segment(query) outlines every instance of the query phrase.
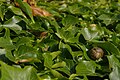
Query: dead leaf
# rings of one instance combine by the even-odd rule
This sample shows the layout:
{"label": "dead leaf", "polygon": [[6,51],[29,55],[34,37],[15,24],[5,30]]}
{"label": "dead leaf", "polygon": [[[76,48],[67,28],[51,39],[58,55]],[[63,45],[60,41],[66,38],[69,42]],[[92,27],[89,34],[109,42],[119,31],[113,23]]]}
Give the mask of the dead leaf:
{"label": "dead leaf", "polygon": [[16,1],[15,3],[15,6],[18,7],[19,7],[19,5]]}
{"label": "dead leaf", "polygon": [[23,63],[31,62],[33,59],[31,58],[27,58],[29,59],[25,59],[19,60],[15,62],[16,64]]}
{"label": "dead leaf", "polygon": [[[30,6],[31,7],[33,16],[51,16],[51,14],[47,11],[36,6],[36,1],[34,0],[23,0],[23,2],[27,2]],[[15,4],[18,8],[19,6],[19,4],[15,2]]]}
{"label": "dead leaf", "polygon": [[45,38],[46,37],[48,33],[46,32],[42,32],[40,35],[41,38]]}
{"label": "dead leaf", "polygon": [[28,2],[28,0],[23,0],[23,2]]}
{"label": "dead leaf", "polygon": [[33,12],[33,16],[51,16],[51,14],[45,10],[42,9],[38,7],[32,6],[31,7],[31,8]]}

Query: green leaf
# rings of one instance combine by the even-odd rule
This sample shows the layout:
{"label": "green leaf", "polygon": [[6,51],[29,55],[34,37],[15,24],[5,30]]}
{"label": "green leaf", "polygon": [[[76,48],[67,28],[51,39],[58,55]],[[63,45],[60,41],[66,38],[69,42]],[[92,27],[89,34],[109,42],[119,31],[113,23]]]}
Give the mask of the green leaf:
{"label": "green leaf", "polygon": [[56,64],[52,65],[52,68],[56,68],[65,67],[66,65],[66,64],[63,60],[62,62],[54,63]]}
{"label": "green leaf", "polygon": [[115,28],[120,34],[120,24],[117,24],[116,28]]}
{"label": "green leaf", "polygon": [[56,34],[59,38],[63,39],[65,42],[74,43],[78,43],[79,41],[78,42],[80,34],[79,32],[76,36],[75,34],[77,33],[78,29],[78,28],[70,26],[67,30],[65,28],[59,29],[57,33]]}
{"label": "green leaf", "polygon": [[83,52],[81,51],[75,51],[71,53],[74,58],[77,57],[84,55],[83,54]]}
{"label": "green leaf", "polygon": [[52,55],[51,57],[50,53],[45,53],[43,54],[44,60],[44,66],[50,69],[51,69],[53,63],[52,59]]}
{"label": "green leaf", "polygon": [[17,39],[16,48],[17,48],[22,45],[29,44],[30,44],[30,38],[28,37],[21,37],[18,41]]}
{"label": "green leaf", "polygon": [[71,6],[68,6],[69,11],[73,14],[78,14],[83,13],[79,10],[82,9],[77,5],[79,4],[75,4]]}
{"label": "green leaf", "polygon": [[1,73],[2,75],[1,80],[16,80],[17,77],[17,80],[38,80],[37,73],[35,69],[33,67],[29,66],[24,67],[23,69],[18,67],[10,66],[2,62],[0,62],[1,66]]}
{"label": "green leaf", "polygon": [[100,20],[110,20],[110,19],[109,15],[103,14],[98,17]]}
{"label": "green leaf", "polygon": [[64,68],[57,68],[56,70],[66,74],[66,75],[70,76],[71,74],[70,70],[66,67],[62,67]]}
{"label": "green leaf", "polygon": [[10,40],[11,40],[10,37],[10,30],[7,28],[5,28],[5,33],[4,38]]}
{"label": "green leaf", "polygon": [[75,65],[74,61],[70,59],[66,59],[66,61],[65,59],[66,65],[68,69],[68,71],[71,70],[74,66]]}
{"label": "green leaf", "polygon": [[33,23],[35,23],[34,18],[33,20],[32,9],[30,7],[30,5],[28,3],[24,2],[21,0],[16,0],[16,1],[24,12],[30,17]]}
{"label": "green leaf", "polygon": [[[76,74],[71,74],[69,78],[69,80],[73,80],[76,76],[79,76]],[[80,79],[78,80],[82,80],[84,79]]]}
{"label": "green leaf", "polygon": [[[44,76],[40,76],[39,80],[45,80],[46,79],[51,80],[52,79],[50,75],[42,75]],[[56,80],[58,79],[53,79]]]}
{"label": "green leaf", "polygon": [[0,49],[0,55],[5,54],[6,54],[6,50],[4,49]]}
{"label": "green leaf", "polygon": [[0,17],[2,20],[3,21],[4,20],[5,10],[5,5],[4,7],[1,3],[0,6]]}
{"label": "green leaf", "polygon": [[91,60],[90,59],[87,54],[87,47],[86,49],[85,45],[78,43],[80,44],[77,44],[82,50],[84,54],[84,56],[87,60]]}
{"label": "green leaf", "polygon": [[56,31],[58,32],[58,30],[60,27],[56,20],[54,18],[52,19],[48,19],[48,20],[52,26],[54,26]]}
{"label": "green leaf", "polygon": [[29,63],[29,59],[30,61],[33,60],[37,59],[37,54],[36,50],[32,47],[27,46],[23,45],[19,47],[17,51],[14,52],[14,54],[16,61],[21,62],[23,62],[21,61],[27,59]]}
{"label": "green leaf", "polygon": [[82,35],[84,36],[85,40],[91,40],[98,37],[98,31],[91,31],[87,28],[83,28],[81,31]]}
{"label": "green leaf", "polygon": [[62,51],[58,51],[50,53],[51,57],[52,55],[52,60],[56,58],[61,52]]}
{"label": "green leaf", "polygon": [[11,9],[14,14],[22,16],[26,18],[26,17],[23,13],[21,9],[18,8],[13,6],[10,6],[7,8]]}
{"label": "green leaf", "polygon": [[12,18],[5,22],[2,26],[5,28],[9,28],[16,32],[17,33],[22,30],[22,27],[17,24],[19,22],[22,20],[21,18],[17,16],[13,16]]}
{"label": "green leaf", "polygon": [[109,55],[111,56],[107,56],[109,62],[109,66],[110,68],[114,68],[115,66],[119,66],[120,68],[120,61],[113,55]]}
{"label": "green leaf", "polygon": [[59,42],[54,39],[48,39],[50,38],[46,39],[45,38],[44,43],[45,43],[50,46],[54,46],[53,45],[58,43]]}
{"label": "green leaf", "polygon": [[120,73],[120,67],[116,66],[117,67],[114,67],[112,72],[111,72],[109,76],[110,80],[120,80],[120,75],[119,77]]}
{"label": "green leaf", "polygon": [[62,24],[66,27],[68,27],[73,26],[78,23],[79,20],[77,20],[79,19],[71,15],[67,15],[64,19],[63,17]]}
{"label": "green leaf", "polygon": [[76,73],[81,76],[86,75],[94,75],[95,73],[96,68],[96,64],[92,61],[80,61],[78,65],[76,67]]}
{"label": "green leaf", "polygon": [[116,47],[113,43],[106,41],[97,41],[93,42],[95,45],[100,47],[104,49],[110,53],[112,53],[114,55],[120,55],[120,52],[118,48],[117,49],[117,45]]}
{"label": "green leaf", "polygon": [[51,72],[54,76],[58,78],[62,78],[64,76],[62,74],[55,70],[51,70]]}
{"label": "green leaf", "polygon": [[6,2],[6,0],[1,0],[1,2]]}
{"label": "green leaf", "polygon": [[102,19],[104,24],[105,22],[106,26],[107,26],[112,23],[112,19],[109,15],[103,14],[98,17],[101,21]]}
{"label": "green leaf", "polygon": [[0,47],[11,50],[13,50],[15,47],[11,41],[11,40],[3,38],[4,37],[0,37]]}
{"label": "green leaf", "polygon": [[11,24],[15,24],[21,21],[22,19],[22,18],[18,16],[14,16],[3,24],[6,24],[4,25]]}
{"label": "green leaf", "polygon": [[15,62],[16,61],[14,56],[13,55],[11,50],[6,50],[6,52],[5,56],[11,61]]}
{"label": "green leaf", "polygon": [[70,57],[68,58],[72,57],[71,54],[72,56],[72,51],[71,47],[67,44],[65,44],[61,42],[59,44],[59,49],[61,49],[63,54],[61,55],[64,57]]}

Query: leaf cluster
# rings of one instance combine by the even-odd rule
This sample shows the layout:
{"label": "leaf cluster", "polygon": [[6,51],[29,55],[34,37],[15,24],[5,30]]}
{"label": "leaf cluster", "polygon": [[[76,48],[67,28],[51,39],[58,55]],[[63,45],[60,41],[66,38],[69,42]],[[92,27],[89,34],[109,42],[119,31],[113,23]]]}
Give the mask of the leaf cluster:
{"label": "leaf cluster", "polygon": [[[92,79],[99,80],[120,80],[120,50],[120,13],[119,15],[120,9],[120,0],[38,0],[36,5],[43,9],[47,10],[52,16],[32,16],[32,10],[29,5],[21,0],[16,0],[20,5],[20,7],[16,7],[14,3],[10,1],[6,2],[6,0],[2,0],[0,3],[0,61],[0,79],[3,80],[18,80],[41,80],[45,79],[54,80],[94,80]],[[97,60],[93,60],[89,55],[90,50],[94,47],[100,47],[104,52],[104,56]]]}

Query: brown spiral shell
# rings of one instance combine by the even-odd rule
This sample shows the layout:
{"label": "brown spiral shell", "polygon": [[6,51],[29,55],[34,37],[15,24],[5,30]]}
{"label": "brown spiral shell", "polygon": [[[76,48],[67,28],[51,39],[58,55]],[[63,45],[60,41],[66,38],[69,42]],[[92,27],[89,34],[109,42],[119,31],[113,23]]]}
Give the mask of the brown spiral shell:
{"label": "brown spiral shell", "polygon": [[104,52],[101,48],[97,47],[93,47],[90,51],[89,53],[90,57],[94,60],[97,60],[103,57],[104,53]]}

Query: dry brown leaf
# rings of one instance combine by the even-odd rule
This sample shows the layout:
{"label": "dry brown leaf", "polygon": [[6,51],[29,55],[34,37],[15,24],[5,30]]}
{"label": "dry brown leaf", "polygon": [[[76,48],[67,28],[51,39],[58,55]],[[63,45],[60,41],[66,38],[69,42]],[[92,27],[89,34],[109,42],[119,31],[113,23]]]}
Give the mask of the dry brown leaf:
{"label": "dry brown leaf", "polygon": [[23,2],[28,2],[28,0],[23,0]]}
{"label": "dry brown leaf", "polygon": [[19,5],[16,1],[15,3],[15,6],[18,7],[19,7]]}
{"label": "dry brown leaf", "polygon": [[42,32],[40,35],[41,38],[45,38],[46,37],[48,33],[46,32]]}
{"label": "dry brown leaf", "polygon": [[38,7],[32,6],[31,7],[33,14],[33,16],[51,16],[51,14],[45,10],[42,9]]}
{"label": "dry brown leaf", "polygon": [[[23,2],[27,2],[30,6],[31,7],[33,16],[51,16],[51,14],[47,11],[36,6],[36,1],[34,0],[23,0]],[[19,4],[15,2],[15,4],[18,8],[19,6]]]}
{"label": "dry brown leaf", "polygon": [[23,63],[31,62],[33,59],[31,58],[27,58],[29,59],[25,59],[19,60],[15,62],[16,64]]}

